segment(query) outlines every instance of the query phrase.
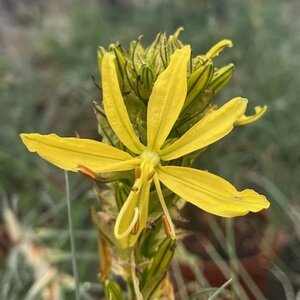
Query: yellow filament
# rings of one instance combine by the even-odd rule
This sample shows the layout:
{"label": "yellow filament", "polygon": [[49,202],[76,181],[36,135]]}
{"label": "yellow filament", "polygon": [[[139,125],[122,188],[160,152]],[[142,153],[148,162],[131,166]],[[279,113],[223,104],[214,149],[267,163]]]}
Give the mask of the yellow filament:
{"label": "yellow filament", "polygon": [[166,220],[168,224],[170,231],[169,233],[172,239],[175,239],[176,237],[174,226],[172,221],[167,207],[164,199],[157,174],[155,174],[154,177],[154,182],[159,200],[161,204],[163,211],[165,215]]}

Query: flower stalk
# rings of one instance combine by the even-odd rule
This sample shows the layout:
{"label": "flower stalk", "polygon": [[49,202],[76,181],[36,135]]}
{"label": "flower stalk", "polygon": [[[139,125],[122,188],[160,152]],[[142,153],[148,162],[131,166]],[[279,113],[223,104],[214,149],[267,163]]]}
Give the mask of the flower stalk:
{"label": "flower stalk", "polygon": [[232,47],[232,41],[224,40],[215,45],[204,54],[192,58],[190,45],[184,45],[179,39],[181,27],[171,37],[161,32],[149,47],[144,48],[141,43],[141,38],[131,43],[128,52],[119,43],[110,45],[107,50],[102,47],[98,48],[98,62],[101,79],[102,100],[94,105],[102,141],[69,137],[60,137],[54,134],[42,135],[36,133],[22,134],[21,138],[29,151],[36,152],[42,157],[59,168],[70,171],[83,173],[93,180],[98,201],[98,207],[91,210],[92,219],[98,231],[99,251],[101,256],[100,279],[104,286],[107,299],[122,299],[123,295],[116,276],[126,282],[128,287],[127,294],[132,299],[161,299],[166,292],[164,288],[170,287],[166,274],[174,253],[176,244],[176,229],[173,222],[178,201],[181,198],[210,213],[225,217],[234,217],[268,208],[269,202],[264,196],[250,189],[239,191],[226,180],[208,172],[191,168],[194,159],[210,145],[229,134],[236,126],[250,123],[260,118],[265,112],[266,108],[257,107],[255,116],[245,116],[248,100],[239,96],[218,107],[214,102],[214,95],[222,90],[231,79],[233,72],[233,64],[218,68],[214,64],[213,59],[226,47]]}

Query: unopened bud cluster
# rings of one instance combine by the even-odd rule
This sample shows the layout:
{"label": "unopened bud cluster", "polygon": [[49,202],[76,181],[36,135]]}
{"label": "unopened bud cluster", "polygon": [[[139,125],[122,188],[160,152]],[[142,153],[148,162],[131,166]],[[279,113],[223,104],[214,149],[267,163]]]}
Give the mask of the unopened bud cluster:
{"label": "unopened bud cluster", "polygon": [[[179,28],[174,34],[167,37],[166,33],[159,33],[149,47],[143,47],[140,37],[137,41],[132,41],[128,50],[124,49],[119,43],[111,44],[107,50],[102,47],[98,47],[98,62],[100,74],[101,70],[102,59],[105,53],[109,52],[114,53],[119,84],[128,114],[135,131],[143,144],[147,144],[147,105],[155,82],[158,77],[167,67],[170,61],[170,57],[176,50],[185,47],[178,37],[183,28]],[[101,206],[101,212],[91,211],[92,219],[100,232],[99,245],[102,253],[101,258],[101,268],[102,280],[105,284],[105,294],[108,299],[123,299],[120,287],[114,280],[107,278],[110,271],[127,279],[130,268],[126,261],[130,250],[121,248],[113,235],[114,217],[122,208],[132,188],[133,182],[138,176],[139,168],[132,172],[112,173],[97,175],[96,182],[100,182],[96,187]],[[166,142],[170,143],[181,136],[213,108],[213,98],[231,79],[233,72],[233,63],[217,69],[214,65],[212,59],[216,56],[226,47],[231,47],[232,43],[228,40],[223,40],[214,46],[205,54],[191,57],[187,74],[187,96],[181,113]],[[168,230],[161,215],[161,208],[157,198],[156,191],[152,190],[150,194],[149,209],[149,222],[140,239],[139,246],[135,249],[138,258],[136,262],[140,267],[140,288],[146,300],[159,289],[157,283],[161,281],[172,259],[175,249],[176,241],[168,236]],[[98,130],[105,143],[110,144],[123,150],[128,151],[113,131],[107,119],[103,108],[98,103],[94,103],[99,126]],[[203,149],[174,161],[174,165],[191,166],[193,160]],[[178,196],[163,187],[164,198],[169,207],[178,205]],[[177,211],[175,210],[171,214],[176,219]],[[101,183],[110,183],[110,187],[106,185],[102,185]]]}
{"label": "unopened bud cluster", "polygon": [[[161,72],[165,70],[169,63],[170,57],[176,49],[181,49],[184,45],[179,39],[179,35],[183,28],[179,28],[174,34],[167,37],[166,33],[159,33],[150,46],[144,47],[141,43],[141,37],[136,41],[132,41],[128,51],[119,43],[109,45],[108,50],[101,47],[98,48],[98,60],[99,70],[101,74],[101,64],[103,56],[106,52],[113,52],[116,58],[116,66],[120,88],[132,123],[142,142],[146,144],[146,119],[147,105],[154,83]],[[169,137],[177,138],[183,134],[203,116],[206,110],[212,106],[214,95],[218,93],[230,80],[233,74],[234,64],[229,64],[220,68],[215,67],[212,59],[216,56],[226,47],[232,47],[232,42],[228,40],[222,40],[210,49],[206,54],[198,55],[191,58],[188,68],[187,77],[188,90],[185,104],[177,121]],[[106,135],[115,140],[111,131],[105,132],[100,128],[100,133],[106,141],[110,143],[109,139],[106,139]],[[102,118],[98,118],[101,127],[107,128]]]}

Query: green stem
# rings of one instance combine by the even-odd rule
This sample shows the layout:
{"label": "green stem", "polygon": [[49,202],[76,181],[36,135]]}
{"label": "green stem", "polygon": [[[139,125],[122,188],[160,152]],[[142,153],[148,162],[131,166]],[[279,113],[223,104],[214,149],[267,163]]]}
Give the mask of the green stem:
{"label": "green stem", "polygon": [[136,269],[135,256],[134,249],[132,249],[130,254],[130,258],[131,262],[130,261],[131,270],[131,274],[133,286],[136,298],[136,300],[143,300],[143,297],[140,291],[139,286],[139,281],[136,275]]}
{"label": "green stem", "polygon": [[73,229],[71,214],[71,209],[70,192],[68,174],[66,170],[65,172],[66,192],[67,208],[69,227],[70,237],[71,247],[72,259],[73,275],[75,279],[75,290],[76,300],[80,300],[80,289],[79,291],[80,286],[78,272],[76,258],[76,256],[75,241]]}
{"label": "green stem", "polygon": [[216,299],[217,296],[232,282],[232,278],[231,278],[223,284],[219,289],[210,296],[208,300],[211,300]]}

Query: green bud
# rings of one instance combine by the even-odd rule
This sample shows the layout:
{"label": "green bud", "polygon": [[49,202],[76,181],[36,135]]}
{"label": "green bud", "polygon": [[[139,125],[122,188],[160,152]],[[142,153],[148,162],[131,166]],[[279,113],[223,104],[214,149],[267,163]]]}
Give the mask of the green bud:
{"label": "green bud", "polygon": [[124,82],[124,74],[126,62],[125,56],[123,52],[121,47],[118,45],[112,44],[109,46],[109,50],[115,54],[116,60],[116,68],[119,84],[121,88],[122,89]]}
{"label": "green bud", "polygon": [[183,27],[179,27],[174,34],[169,36],[168,41],[168,48],[169,54],[170,54],[174,53],[176,49],[179,49],[183,47],[183,46],[182,42],[178,40],[178,37],[181,31],[183,31]]}
{"label": "green bud", "polygon": [[216,44],[212,47],[211,48],[206,54],[207,59],[209,59],[218,56],[221,51],[226,47],[230,47],[229,48],[233,47],[233,44],[231,40],[225,39]]}
{"label": "green bud", "polygon": [[145,51],[145,56],[147,61],[149,62],[153,62],[155,66],[155,62],[157,54],[157,48],[159,44],[160,38],[160,37],[162,33],[158,33],[155,39],[151,44],[151,45],[146,48]]}
{"label": "green bud", "polygon": [[180,43],[182,47],[183,45],[178,39],[180,34],[184,29],[181,25],[179,28],[177,28],[174,34],[169,37],[177,40],[178,40],[179,44]]}
{"label": "green bud", "polygon": [[168,52],[168,47],[167,38],[165,33],[161,33],[163,34],[160,34],[159,41],[156,49],[155,49],[158,54],[158,58],[160,59],[160,63],[162,64],[163,70],[166,69],[167,65],[168,65],[170,56]]}
{"label": "green bud", "polygon": [[[162,221],[160,216],[159,218],[157,218],[151,222],[149,222],[148,229],[143,236],[143,240],[141,244],[140,251],[141,254],[149,259],[151,259],[155,254],[157,250],[157,246],[163,237],[165,237],[165,233],[162,233]],[[151,197],[149,203],[153,202],[155,201],[151,201]],[[158,212],[161,214],[161,211]]]}
{"label": "green bud", "polygon": [[138,40],[139,41],[134,41],[131,43],[130,56],[130,57],[132,61],[132,65],[134,70],[137,75],[141,75],[141,68],[143,64],[145,64],[144,60],[145,50],[141,44],[140,41],[142,37],[141,35]]}
{"label": "green bud", "polygon": [[210,82],[213,76],[214,70],[214,68],[212,62],[208,62],[208,63],[204,65],[199,67],[196,71],[194,71],[188,80],[188,88],[187,97],[184,106],[183,110],[184,109],[188,108],[191,104],[192,103],[198,99]]}
{"label": "green bud", "polygon": [[178,129],[182,134],[186,132],[188,130],[197,122],[203,117],[203,114],[207,108],[208,108],[211,103],[213,99],[213,94],[214,96],[213,90],[209,88],[204,91],[197,100],[197,101],[192,102],[192,103],[185,112],[180,118],[178,124]]}
{"label": "green bud", "polygon": [[214,94],[216,94],[229,82],[233,75],[234,66],[233,64],[229,64],[229,65],[223,67],[215,71],[214,75],[210,83],[209,88],[211,88],[214,92]]}
{"label": "green bud", "polygon": [[193,59],[192,60],[193,72],[199,68],[200,67],[207,63],[208,61],[212,61],[210,60],[208,60],[205,55],[199,55],[197,56]]}
{"label": "green bud", "polygon": [[154,75],[152,69],[147,65],[143,65],[141,71],[141,79],[147,89],[152,89],[154,82]]}
{"label": "green bud", "polygon": [[119,180],[116,184],[115,191],[115,196],[118,209],[120,211],[123,205],[128,197],[128,196],[130,192],[130,187],[126,184],[120,181]]}
{"label": "green bud", "polygon": [[148,267],[144,273],[144,275],[140,283],[141,289],[142,290],[147,284],[148,283],[152,281],[154,277],[156,277],[160,275],[164,276],[165,273],[169,266],[174,254],[176,246],[176,240],[174,240],[170,238],[167,238],[163,241],[162,241],[154,255],[151,262]]}
{"label": "green bud", "polygon": [[113,280],[109,279],[107,279],[104,284],[104,290],[106,299],[117,300],[124,300],[125,298],[123,296],[121,288],[117,282]]}

